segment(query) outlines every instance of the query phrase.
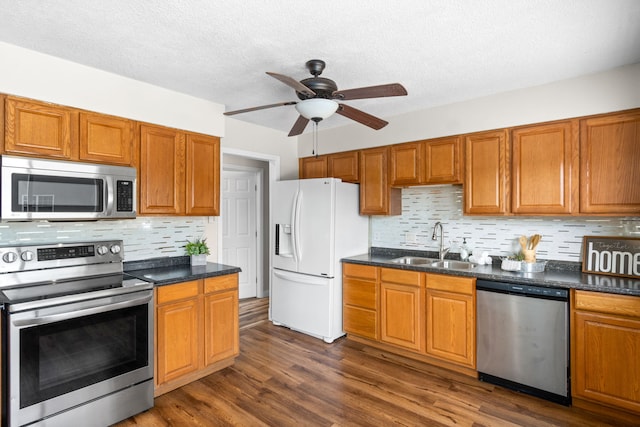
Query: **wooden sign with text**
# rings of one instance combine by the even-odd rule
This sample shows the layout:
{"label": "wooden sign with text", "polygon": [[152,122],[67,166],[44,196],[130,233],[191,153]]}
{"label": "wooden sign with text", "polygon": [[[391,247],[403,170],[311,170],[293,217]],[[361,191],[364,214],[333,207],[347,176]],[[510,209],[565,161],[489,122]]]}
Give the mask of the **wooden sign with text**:
{"label": "wooden sign with text", "polygon": [[640,238],[610,237],[584,236],[583,240],[582,271],[585,273],[590,273],[635,278],[640,277]]}

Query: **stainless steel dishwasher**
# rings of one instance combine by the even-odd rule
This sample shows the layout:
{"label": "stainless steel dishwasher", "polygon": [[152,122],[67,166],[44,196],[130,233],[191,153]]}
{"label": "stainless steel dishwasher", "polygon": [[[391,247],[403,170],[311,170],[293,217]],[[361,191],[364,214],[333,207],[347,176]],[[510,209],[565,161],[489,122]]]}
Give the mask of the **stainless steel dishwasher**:
{"label": "stainless steel dishwasher", "polygon": [[525,393],[566,405],[570,404],[568,318],[568,290],[483,280],[477,280],[477,368],[480,380],[500,385]]}

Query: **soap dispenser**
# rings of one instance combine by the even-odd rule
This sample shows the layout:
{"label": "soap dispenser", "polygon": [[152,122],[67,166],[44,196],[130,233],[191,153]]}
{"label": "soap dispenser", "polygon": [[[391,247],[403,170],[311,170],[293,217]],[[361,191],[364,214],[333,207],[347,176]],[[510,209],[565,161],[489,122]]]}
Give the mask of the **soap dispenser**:
{"label": "soap dispenser", "polygon": [[462,261],[467,261],[472,249],[467,245],[466,238],[463,238],[463,242],[461,247],[460,248],[460,257]]}

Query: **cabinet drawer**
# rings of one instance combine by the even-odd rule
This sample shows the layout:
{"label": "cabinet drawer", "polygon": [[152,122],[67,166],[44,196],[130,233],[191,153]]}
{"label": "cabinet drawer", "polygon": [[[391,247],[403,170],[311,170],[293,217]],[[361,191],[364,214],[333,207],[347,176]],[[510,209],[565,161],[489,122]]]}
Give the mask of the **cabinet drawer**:
{"label": "cabinet drawer", "polygon": [[428,289],[440,290],[468,295],[473,295],[475,283],[475,278],[466,278],[447,275],[431,274],[427,274],[426,283],[427,290]]}
{"label": "cabinet drawer", "polygon": [[381,268],[381,280],[384,282],[389,282],[407,285],[415,286],[419,286],[423,283],[424,277],[423,273],[414,271],[406,271],[397,269]]}
{"label": "cabinet drawer", "polygon": [[199,281],[195,280],[195,281],[184,282],[178,284],[162,286],[157,288],[157,304],[161,304],[173,301],[195,297],[198,295]]}
{"label": "cabinet drawer", "polygon": [[371,266],[362,265],[358,264],[343,263],[343,274],[346,276],[356,277],[368,279],[373,280],[377,280],[378,274],[378,268]]}
{"label": "cabinet drawer", "polygon": [[574,302],[573,306],[575,310],[579,310],[594,311],[633,317],[640,317],[640,298],[633,296],[615,295],[597,292],[580,291],[576,290],[574,294]]}
{"label": "cabinet drawer", "polygon": [[204,294],[222,290],[233,289],[237,288],[238,284],[238,274],[236,273],[222,276],[206,278],[204,285]]}
{"label": "cabinet drawer", "polygon": [[343,316],[343,327],[346,332],[352,334],[373,339],[379,339],[376,333],[377,315],[376,311],[349,306],[345,306]]}
{"label": "cabinet drawer", "polygon": [[344,304],[352,305],[375,310],[377,307],[376,300],[377,302],[377,287],[375,282],[366,281],[352,278],[345,278],[343,284],[344,293],[343,294],[343,298]]}

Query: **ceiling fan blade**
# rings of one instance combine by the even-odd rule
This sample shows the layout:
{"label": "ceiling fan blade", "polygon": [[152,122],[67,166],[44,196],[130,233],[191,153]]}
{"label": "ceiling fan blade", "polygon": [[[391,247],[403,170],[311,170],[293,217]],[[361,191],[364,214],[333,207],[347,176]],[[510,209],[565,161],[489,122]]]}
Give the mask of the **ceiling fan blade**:
{"label": "ceiling fan blade", "polygon": [[309,97],[312,97],[316,95],[316,93],[301,83],[294,79],[290,77],[284,75],[271,72],[267,72],[265,73],[275,78],[285,84],[293,88],[298,92],[303,94]]}
{"label": "ceiling fan blade", "polygon": [[374,86],[343,90],[340,90],[333,92],[333,97],[342,100],[349,100],[381,97],[402,96],[408,95],[406,90],[400,83],[392,83],[394,84],[389,84]]}
{"label": "ceiling fan blade", "polygon": [[298,103],[294,101],[290,101],[288,102],[284,102],[273,104],[266,105],[238,110],[231,111],[223,113],[225,115],[232,115],[249,112],[258,110],[265,109],[282,106],[293,105],[297,104]]}
{"label": "ceiling fan blade", "polygon": [[309,121],[310,120],[300,115],[296,122],[294,124],[291,130],[288,135],[289,136],[295,136],[299,135],[303,132]]}
{"label": "ceiling fan blade", "polygon": [[336,113],[365,125],[374,129],[378,130],[386,126],[388,122],[367,113],[358,109],[351,107],[345,104],[339,104],[339,107]]}

